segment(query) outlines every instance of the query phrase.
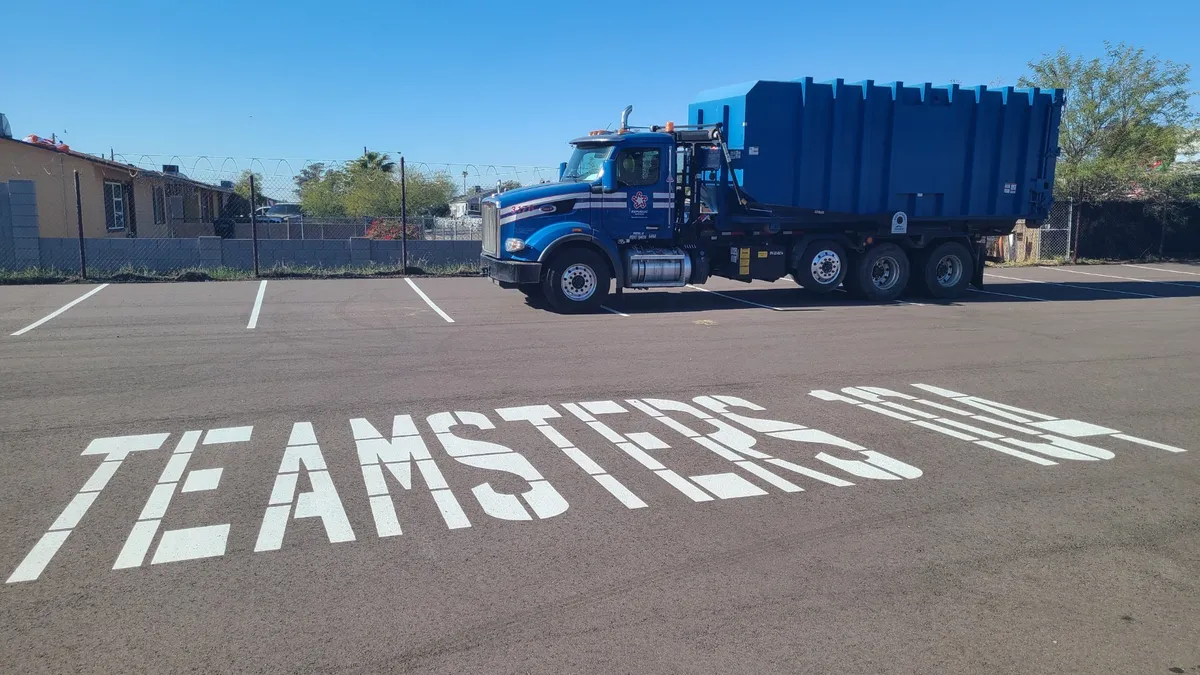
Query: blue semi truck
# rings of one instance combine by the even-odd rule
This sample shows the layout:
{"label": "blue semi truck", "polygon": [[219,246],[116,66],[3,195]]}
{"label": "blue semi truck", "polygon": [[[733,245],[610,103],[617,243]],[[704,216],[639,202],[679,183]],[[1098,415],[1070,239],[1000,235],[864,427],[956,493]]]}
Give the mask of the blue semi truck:
{"label": "blue semi truck", "polygon": [[907,290],[950,299],[983,282],[986,236],[1010,234],[1018,220],[1038,228],[1051,207],[1063,91],[1031,89],[831,82],[806,79],[790,82],[761,81],[704,92],[689,107],[688,124],[630,127],[628,106],[616,132],[596,131],[573,141],[571,158],[560,166],[560,181],[502,193],[483,201],[483,269],[498,284],[545,296],[552,308],[563,313],[597,310],[611,291],[703,284],[712,275],[746,282],[791,277],[809,292],[826,293],[839,287],[870,301],[891,301]]}

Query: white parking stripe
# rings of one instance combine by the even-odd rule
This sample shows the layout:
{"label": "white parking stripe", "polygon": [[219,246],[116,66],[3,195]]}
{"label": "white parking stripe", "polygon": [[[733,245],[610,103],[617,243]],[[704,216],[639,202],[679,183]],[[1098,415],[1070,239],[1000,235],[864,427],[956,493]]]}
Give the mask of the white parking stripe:
{"label": "white parking stripe", "polygon": [[43,318],[11,334],[11,336],[19,336],[51,320],[105,288],[109,284],[102,284]]}
{"label": "white parking stripe", "polygon": [[712,290],[689,284],[686,286],[692,289],[709,293],[735,301],[750,305],[775,311],[786,311],[780,308],[754,302],[732,296]]}
{"label": "white parking stripe", "polygon": [[1126,281],[1149,283],[1183,287],[1193,289],[1200,290],[1200,286],[1192,285],[1200,282],[1189,282],[1185,283],[1151,280],[1140,278],[1131,278],[1070,269],[1060,268],[1047,268],[1055,271],[1083,275],[1116,279]]}
{"label": "white parking stripe", "polygon": [[1055,285],[1071,288],[1139,297],[1154,298],[1160,298],[1164,296],[1124,291],[1083,286],[1061,282],[1056,282],[1040,280],[1011,277],[987,273],[985,276],[1009,280],[1022,282]]}
{"label": "white parking stripe", "polygon": [[[927,306],[921,303],[901,300],[897,299],[890,302],[897,304],[916,306]],[[849,294],[849,292],[846,288],[839,286],[835,291]],[[783,278],[791,278],[789,274],[788,276]]]}
{"label": "white parking stripe", "polygon": [[1135,265],[1133,264],[1125,264],[1122,266],[1140,269],[1172,273],[1176,273],[1196,276],[1200,276],[1200,273],[1182,270]]}
{"label": "white parking stripe", "polygon": [[405,277],[405,280],[408,284],[425,302],[425,303],[435,311],[447,322],[453,323],[455,321],[439,307],[413,282],[411,278]]}
{"label": "white parking stripe", "polygon": [[267,284],[267,280],[261,280],[256,298],[252,310],[246,329],[254,329],[256,328]]}
{"label": "white parking stripe", "polygon": [[974,288],[969,288],[970,291],[980,293],[1015,298],[1034,301],[1047,301],[1046,299],[1014,294],[1004,293],[993,291]]}

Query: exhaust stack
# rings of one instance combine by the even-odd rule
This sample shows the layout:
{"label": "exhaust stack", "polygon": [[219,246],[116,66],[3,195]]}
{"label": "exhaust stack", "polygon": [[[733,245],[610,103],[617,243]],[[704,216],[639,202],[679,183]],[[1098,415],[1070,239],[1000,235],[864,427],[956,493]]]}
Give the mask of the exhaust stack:
{"label": "exhaust stack", "polygon": [[621,120],[620,129],[623,131],[628,129],[628,119],[631,114],[633,110],[633,105],[627,105],[623,110],[621,114]]}

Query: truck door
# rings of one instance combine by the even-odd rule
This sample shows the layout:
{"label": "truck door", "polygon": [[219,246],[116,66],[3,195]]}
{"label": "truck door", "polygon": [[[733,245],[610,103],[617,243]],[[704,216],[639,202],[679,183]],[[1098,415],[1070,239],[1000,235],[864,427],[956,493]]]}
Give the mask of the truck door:
{"label": "truck door", "polygon": [[670,218],[673,207],[673,196],[667,180],[670,164],[668,157],[662,146],[634,146],[620,148],[615,158],[617,166],[617,190],[614,194],[594,195],[594,200],[603,202],[600,209],[603,230],[614,240],[636,241],[668,238],[672,235]]}

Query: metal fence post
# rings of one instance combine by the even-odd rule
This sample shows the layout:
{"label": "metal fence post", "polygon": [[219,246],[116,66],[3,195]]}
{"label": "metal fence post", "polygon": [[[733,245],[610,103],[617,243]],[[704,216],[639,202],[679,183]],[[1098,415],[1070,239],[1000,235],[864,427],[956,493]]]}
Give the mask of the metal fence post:
{"label": "metal fence post", "polygon": [[1072,247],[1070,244],[1073,240],[1073,234],[1075,231],[1075,199],[1067,199],[1067,255],[1062,257],[1073,258],[1070,254]]}
{"label": "metal fence post", "polygon": [[404,274],[408,274],[408,252],[407,248],[408,236],[407,232],[406,189],[406,173],[405,158],[401,155],[400,160],[401,196],[402,243],[402,269]]}
{"label": "metal fence post", "polygon": [[260,275],[259,262],[259,253],[257,223],[256,215],[255,184],[253,173],[252,171],[249,177],[250,193],[250,212],[252,231],[252,246],[253,266],[255,278]]}
{"label": "metal fence post", "polygon": [[1077,213],[1073,210],[1074,198],[1070,202],[1075,220],[1071,225],[1072,229],[1071,231],[1072,237],[1069,243],[1069,252],[1071,264],[1077,264],[1078,250],[1083,208],[1082,202]]}
{"label": "metal fence post", "polygon": [[77,224],[79,245],[80,267],[80,272],[81,278],[87,279],[86,250],[82,213],[80,179],[78,170],[74,170],[74,180],[77,214]]}

